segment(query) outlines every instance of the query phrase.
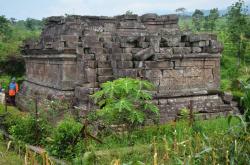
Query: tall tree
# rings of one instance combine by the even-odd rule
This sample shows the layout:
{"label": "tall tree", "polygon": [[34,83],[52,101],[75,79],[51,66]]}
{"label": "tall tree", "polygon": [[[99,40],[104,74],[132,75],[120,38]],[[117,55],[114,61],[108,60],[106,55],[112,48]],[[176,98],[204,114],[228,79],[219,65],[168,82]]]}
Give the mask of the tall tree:
{"label": "tall tree", "polygon": [[206,16],[205,15],[204,24],[203,26],[205,30],[207,30],[214,31],[216,24],[216,22],[219,17],[219,13],[218,8],[213,8],[215,9],[211,9],[209,14],[210,15]]}
{"label": "tall tree", "polygon": [[11,17],[10,20],[11,24],[16,24],[17,20],[15,18]]}
{"label": "tall tree", "polygon": [[218,8],[213,8],[215,9],[211,9],[210,12],[209,16],[210,24],[210,30],[213,31],[214,31],[216,24],[216,22],[219,17],[219,13]]}
{"label": "tall tree", "polygon": [[196,9],[192,16],[192,20],[194,27],[197,31],[200,31],[202,27],[202,25],[204,18],[204,13],[200,10]]}
{"label": "tall tree", "polygon": [[239,68],[240,65],[242,56],[244,56],[246,48],[246,36],[248,32],[249,34],[248,29],[249,29],[247,21],[247,6],[246,8],[245,3],[243,0],[239,0],[239,1],[233,4],[232,5],[229,9],[227,16],[227,22],[228,28],[227,28],[231,42],[236,46],[237,50],[238,64],[237,62]]}
{"label": "tall tree", "polygon": [[177,14],[178,13],[180,16],[182,14],[183,16],[186,10],[187,9],[183,7],[179,7],[181,8],[178,8],[175,10]]}
{"label": "tall tree", "polygon": [[25,26],[27,29],[32,31],[35,30],[35,20],[31,18],[27,18],[26,21]]}
{"label": "tall tree", "polygon": [[4,39],[6,39],[11,35],[11,31],[12,31],[10,26],[10,22],[6,17],[2,15],[1,17],[0,15],[0,41]]}

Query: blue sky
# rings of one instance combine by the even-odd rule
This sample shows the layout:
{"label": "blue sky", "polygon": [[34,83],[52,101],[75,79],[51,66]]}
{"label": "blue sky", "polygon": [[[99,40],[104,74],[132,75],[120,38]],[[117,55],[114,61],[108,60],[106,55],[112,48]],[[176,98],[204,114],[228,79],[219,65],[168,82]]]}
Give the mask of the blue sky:
{"label": "blue sky", "polygon": [[[73,14],[82,15],[105,15],[110,16],[122,14],[129,10],[137,14],[142,14],[150,12],[154,12],[160,14],[164,14],[172,12],[177,8],[181,7],[185,7],[188,11],[192,11],[197,8],[200,9],[210,9],[216,7],[220,9],[225,9],[237,0],[0,0],[0,15],[4,15],[9,18],[12,17],[19,19],[25,19],[28,17],[39,19],[50,16],[55,15]],[[244,1],[249,5],[250,0]]]}

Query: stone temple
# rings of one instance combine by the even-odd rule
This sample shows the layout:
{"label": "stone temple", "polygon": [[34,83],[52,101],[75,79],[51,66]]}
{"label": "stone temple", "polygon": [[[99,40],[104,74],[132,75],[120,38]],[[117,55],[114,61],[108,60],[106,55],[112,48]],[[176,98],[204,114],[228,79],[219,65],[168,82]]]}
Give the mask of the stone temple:
{"label": "stone temple", "polygon": [[26,79],[17,98],[17,102],[20,108],[26,109],[27,98],[31,96],[37,96],[45,98],[49,96],[60,95],[76,100],[75,105],[80,108],[83,114],[93,108],[93,104],[89,96],[98,89],[101,83],[123,77],[141,78],[151,81],[156,87],[154,94],[154,101],[159,107],[161,116],[160,119],[161,123],[175,119],[182,108],[189,106],[190,100],[193,100],[193,111],[199,113],[204,118],[208,118],[237,112],[236,104],[230,95],[219,92],[220,82],[220,61],[222,46],[217,40],[217,36],[210,34],[193,34],[189,32],[181,32],[178,26],[178,19],[177,15],[168,15],[146,14],[141,16],[135,15],[122,15],[113,17],[93,16],[78,16],[74,15],[65,17],[61,16],[57,17],[50,17],[46,19],[46,25],[38,42],[27,42],[23,48],[23,54],[26,64]]}

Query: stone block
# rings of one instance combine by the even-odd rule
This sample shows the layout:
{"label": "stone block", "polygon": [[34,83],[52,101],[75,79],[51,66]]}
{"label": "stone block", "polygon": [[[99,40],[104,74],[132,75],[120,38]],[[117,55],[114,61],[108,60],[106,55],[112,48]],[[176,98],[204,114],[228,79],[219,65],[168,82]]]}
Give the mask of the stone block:
{"label": "stone block", "polygon": [[192,47],[192,53],[201,53],[202,51],[203,50],[199,47]]}
{"label": "stone block", "polygon": [[115,53],[113,54],[112,55],[112,59],[114,59],[120,61],[132,61],[132,57],[133,58],[131,53]]}
{"label": "stone block", "polygon": [[209,46],[208,46],[204,48],[204,52],[211,53],[221,53],[223,51],[223,47],[222,44],[217,41],[213,40],[210,40],[209,42]]}
{"label": "stone block", "polygon": [[137,69],[118,69],[117,72],[118,77],[133,77],[133,78],[137,77]]}
{"label": "stone block", "polygon": [[145,66],[146,69],[157,68],[163,68],[168,69],[166,68],[171,68],[172,66],[170,61],[145,61],[144,65],[145,63]]}
{"label": "stone block", "polygon": [[112,76],[113,71],[112,68],[98,68],[97,71],[98,76]]}
{"label": "stone block", "polygon": [[133,68],[133,61],[117,61],[117,68],[122,68],[120,69],[125,68]]}
{"label": "stone block", "polygon": [[134,57],[134,59],[140,61],[144,61],[150,58],[152,58],[152,57],[154,54],[154,52],[152,48],[145,48],[147,49],[143,49],[135,54]]}
{"label": "stone block", "polygon": [[198,42],[193,42],[192,45],[194,47],[204,47],[209,46],[209,41],[200,41]]}
{"label": "stone block", "polygon": [[135,45],[137,44],[133,43],[122,42],[120,45],[121,48],[133,48],[137,46]]}
{"label": "stone block", "polygon": [[230,103],[233,99],[233,95],[231,93],[227,92],[225,92],[224,94],[223,92],[222,98],[225,103],[230,104]]}
{"label": "stone block", "polygon": [[179,46],[179,45],[181,41],[181,37],[179,36],[162,36],[161,41],[161,47],[175,47]]}
{"label": "stone block", "polygon": [[103,53],[101,54],[97,54],[95,55],[95,59],[98,61],[107,61],[108,59],[108,55]]}
{"label": "stone block", "polygon": [[96,69],[88,68],[86,68],[85,71],[86,77],[86,81],[90,83],[92,82],[96,82],[97,77],[96,74]]}
{"label": "stone block", "polygon": [[89,100],[89,96],[94,93],[94,88],[84,87],[77,87],[76,86],[75,91],[74,93],[76,98],[78,98],[82,100],[87,100],[85,101]]}
{"label": "stone block", "polygon": [[159,36],[151,36],[150,39],[150,46],[153,48],[154,52],[159,52],[160,51],[159,48],[160,50],[160,45],[161,37]]}
{"label": "stone block", "polygon": [[154,78],[160,78],[158,79],[162,78],[162,71],[158,69],[154,69],[150,70],[145,70],[145,76],[147,79]]}
{"label": "stone block", "polygon": [[112,53],[122,53],[123,52],[121,47],[120,43],[112,43]]}
{"label": "stone block", "polygon": [[150,42],[139,42],[137,46],[140,48],[148,48],[150,44],[148,43]]}
{"label": "stone block", "polygon": [[143,22],[152,21],[156,20],[158,16],[156,15],[158,14],[150,13],[149,14],[145,14],[141,16],[142,23]]}
{"label": "stone block", "polygon": [[189,47],[173,47],[173,53],[176,54],[187,54],[191,53],[191,48]]}
{"label": "stone block", "polygon": [[184,73],[184,69],[177,69],[179,70],[173,69],[165,69],[167,70],[163,70],[163,77],[166,78],[178,78],[176,77],[181,78],[182,78]]}
{"label": "stone block", "polygon": [[141,48],[131,48],[131,51],[129,51],[133,54],[135,54],[139,52],[140,50],[141,52]]}
{"label": "stone block", "polygon": [[96,61],[92,61],[94,60],[90,61],[84,61],[84,67],[89,68],[95,69],[97,66]]}
{"label": "stone block", "polygon": [[195,77],[202,76],[202,69],[197,67],[187,67],[184,71],[183,76],[186,77]]}
{"label": "stone block", "polygon": [[84,54],[84,60],[95,60],[95,54]]}
{"label": "stone block", "polygon": [[137,68],[144,68],[145,66],[144,61],[133,61],[134,67]]}
{"label": "stone block", "polygon": [[100,83],[104,83],[105,82],[114,80],[114,77],[112,76],[98,76],[98,82]]}
{"label": "stone block", "polygon": [[97,61],[97,64],[98,68],[110,68],[111,66],[111,62],[109,61]]}
{"label": "stone block", "polygon": [[217,36],[213,34],[194,34],[190,35],[190,42],[193,42],[206,41],[213,39],[213,40],[217,40]]}

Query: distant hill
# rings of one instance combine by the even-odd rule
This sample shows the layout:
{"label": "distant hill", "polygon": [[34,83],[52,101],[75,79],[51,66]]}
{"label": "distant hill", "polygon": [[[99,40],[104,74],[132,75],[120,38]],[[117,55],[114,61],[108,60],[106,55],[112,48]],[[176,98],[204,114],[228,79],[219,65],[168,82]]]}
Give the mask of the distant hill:
{"label": "distant hill", "polygon": [[[226,14],[227,14],[228,10],[229,9],[223,9],[219,10],[220,15],[222,16]],[[210,10],[202,10],[205,16],[209,15]],[[188,16],[192,16],[192,15],[194,11],[190,11],[192,12],[185,12],[184,15]],[[247,14],[250,15],[250,3],[248,3],[247,5],[246,3],[247,9],[248,9]]]}

